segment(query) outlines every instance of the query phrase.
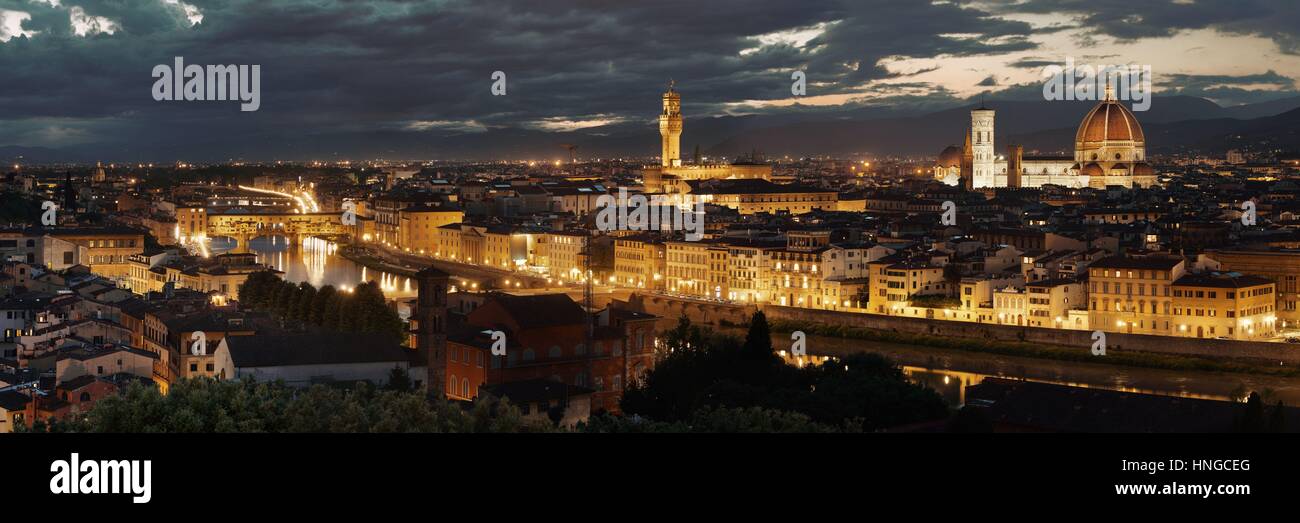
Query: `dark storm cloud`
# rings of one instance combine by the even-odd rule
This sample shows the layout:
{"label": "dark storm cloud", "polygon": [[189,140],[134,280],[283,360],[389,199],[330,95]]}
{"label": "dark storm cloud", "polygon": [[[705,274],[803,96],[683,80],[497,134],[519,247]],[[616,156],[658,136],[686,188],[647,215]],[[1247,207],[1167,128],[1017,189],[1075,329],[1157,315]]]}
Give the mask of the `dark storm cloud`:
{"label": "dark storm cloud", "polygon": [[[0,144],[49,145],[108,142],[133,155],[162,146],[220,153],[249,142],[309,151],[317,137],[338,133],[411,132],[450,135],[501,129],[562,129],[565,122],[591,121],[644,127],[655,118],[657,98],[669,78],[676,79],[693,116],[726,114],[734,101],[788,99],[792,70],[806,70],[810,95],[857,94],[868,81],[920,74],[889,70],[884,64],[894,59],[1000,54],[1034,49],[1033,32],[1058,32],[1062,24],[1038,29],[970,6],[918,2],[811,0],[766,3],[747,0],[613,2],[606,0],[433,0],[114,0],[0,0],[0,10],[30,14],[20,29],[33,35],[0,41]],[[261,64],[262,103],[260,112],[241,113],[233,102],[156,103],[150,96],[152,68],[177,56],[192,64]],[[899,92],[900,101],[935,102],[952,98],[943,86],[929,86],[931,93]],[[490,95],[491,73],[500,69],[508,75],[508,96]],[[105,22],[113,34],[86,29],[86,20]],[[70,21],[73,7],[81,10],[83,36]],[[813,111],[801,107],[758,109],[762,112]]]}
{"label": "dark storm cloud", "polygon": [[1070,14],[1081,18],[1078,25],[1095,33],[1126,40],[1132,40],[1149,37],[1169,37],[1183,30],[1214,29],[1233,34],[1256,35],[1272,39],[1282,52],[1300,55],[1300,4],[1292,0],[1199,0],[1184,2],[1160,0],[1143,1],[1123,0],[1004,0],[995,2],[997,12],[1017,12],[1047,14]]}
{"label": "dark storm cloud", "polygon": [[[879,64],[885,58],[994,53],[1031,48],[1028,25],[999,19],[975,9],[917,3],[813,1],[755,3],[747,0],[634,2],[509,0],[505,1],[193,0],[175,4],[162,0],[87,1],[0,0],[0,8],[31,14],[23,29],[37,34],[0,43],[0,64],[9,74],[0,91],[0,144],[118,140],[142,144],[154,141],[220,144],[244,136],[289,142],[309,140],[312,133],[407,129],[456,133],[508,127],[527,128],[562,121],[648,122],[654,118],[654,101],[668,79],[675,78],[696,115],[721,112],[729,101],[787,98],[791,71],[805,68],[816,95],[848,92],[873,79],[899,77]],[[152,66],[170,63],[175,55],[192,64],[261,64],[263,105],[257,113],[240,113],[232,103],[158,103],[149,98]],[[68,18],[73,7],[112,23],[113,34],[75,35]],[[826,30],[801,47],[781,38],[758,37],[820,27]],[[508,74],[508,96],[494,97],[489,92],[492,71]],[[196,7],[203,21],[194,26],[183,5]]]}
{"label": "dark storm cloud", "polygon": [[1175,74],[1159,76],[1159,86],[1168,94],[1188,95],[1207,98],[1226,106],[1264,101],[1285,96],[1293,96],[1296,88],[1296,80],[1279,74],[1271,70],[1265,73],[1249,75],[1197,75]]}

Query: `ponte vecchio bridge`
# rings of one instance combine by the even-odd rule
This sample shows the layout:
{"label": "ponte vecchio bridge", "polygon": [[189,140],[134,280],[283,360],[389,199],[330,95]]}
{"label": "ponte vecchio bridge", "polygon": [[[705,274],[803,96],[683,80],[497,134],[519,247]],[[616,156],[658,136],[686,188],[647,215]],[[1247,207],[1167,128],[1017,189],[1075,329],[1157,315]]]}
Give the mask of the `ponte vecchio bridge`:
{"label": "ponte vecchio bridge", "polygon": [[304,237],[352,234],[355,227],[342,224],[341,213],[332,212],[296,214],[287,213],[249,212],[242,209],[234,212],[209,212],[207,216],[206,232],[208,237],[226,236],[235,239],[238,243],[235,252],[246,252],[250,241],[259,237],[282,236],[288,239],[289,245],[295,247],[299,245]]}

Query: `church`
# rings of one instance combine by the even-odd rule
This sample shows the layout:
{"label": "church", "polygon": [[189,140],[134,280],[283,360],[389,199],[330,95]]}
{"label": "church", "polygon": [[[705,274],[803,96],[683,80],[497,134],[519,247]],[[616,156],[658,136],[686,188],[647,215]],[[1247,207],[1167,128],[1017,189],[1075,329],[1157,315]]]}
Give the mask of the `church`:
{"label": "church", "polygon": [[982,106],[971,111],[971,122],[963,147],[949,146],[941,152],[932,170],[935,178],[949,185],[978,189],[1003,187],[1034,188],[1051,185],[1073,188],[1119,186],[1127,188],[1150,187],[1156,184],[1155,172],[1146,161],[1144,134],[1134,114],[1115,98],[1113,90],[1108,84],[1103,100],[1085,115],[1076,134],[1073,155],[1024,155],[1021,145],[1008,145],[1004,155],[995,155],[994,138],[995,111]]}
{"label": "church", "polygon": [[659,166],[647,166],[641,170],[646,193],[658,193],[690,192],[685,182],[699,180],[722,179],[761,179],[769,181],[792,181],[788,180],[774,180],[771,165],[761,161],[756,157],[749,160],[741,160],[731,163],[705,164],[699,163],[683,164],[680,143],[683,126],[680,94],[674,90],[674,83],[670,82],[668,90],[662,96],[662,110],[659,116],[659,125],[661,137],[661,161]]}

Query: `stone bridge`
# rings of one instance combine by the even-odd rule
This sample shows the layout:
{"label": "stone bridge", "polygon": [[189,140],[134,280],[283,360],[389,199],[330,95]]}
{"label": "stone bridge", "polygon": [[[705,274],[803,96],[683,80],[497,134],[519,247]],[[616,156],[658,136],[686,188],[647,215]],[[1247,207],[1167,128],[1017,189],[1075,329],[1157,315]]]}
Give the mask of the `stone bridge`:
{"label": "stone bridge", "polygon": [[206,233],[208,237],[225,236],[233,238],[239,243],[236,251],[242,252],[246,250],[249,242],[254,238],[266,236],[282,236],[287,237],[291,246],[299,246],[303,237],[352,234],[354,227],[342,224],[341,213],[309,213],[303,214],[234,212],[236,213],[210,213],[207,217]]}

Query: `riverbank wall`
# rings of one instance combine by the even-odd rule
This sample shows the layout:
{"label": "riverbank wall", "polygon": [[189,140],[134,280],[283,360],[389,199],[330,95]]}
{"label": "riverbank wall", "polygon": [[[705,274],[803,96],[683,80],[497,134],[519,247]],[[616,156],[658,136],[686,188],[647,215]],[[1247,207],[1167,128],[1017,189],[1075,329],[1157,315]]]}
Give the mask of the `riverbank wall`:
{"label": "riverbank wall", "polygon": [[[771,305],[762,305],[761,309],[770,321],[777,321],[851,327],[898,333],[941,337],[1041,344],[1090,351],[1092,347],[1091,331],[1000,325],[812,309]],[[1218,359],[1242,360],[1257,364],[1284,365],[1300,365],[1300,344],[1190,338],[1107,332],[1107,351],[1127,351]],[[759,307],[657,295],[635,294],[629,300],[629,305],[639,310],[675,319],[685,313],[697,323],[743,325]]]}

